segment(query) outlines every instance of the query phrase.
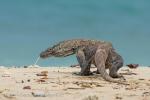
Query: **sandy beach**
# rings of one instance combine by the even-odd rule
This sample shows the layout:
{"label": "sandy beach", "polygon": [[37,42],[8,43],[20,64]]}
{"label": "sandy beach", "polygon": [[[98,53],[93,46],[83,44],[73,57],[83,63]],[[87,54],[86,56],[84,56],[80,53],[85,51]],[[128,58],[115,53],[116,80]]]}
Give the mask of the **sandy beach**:
{"label": "sandy beach", "polygon": [[[73,75],[74,72],[79,72],[81,68],[59,67],[33,67],[31,66],[27,68],[11,68],[1,67],[0,70],[0,100],[150,100],[150,67],[141,67],[141,66],[135,69],[131,69],[127,67],[122,67],[119,71],[126,79],[127,83],[131,84],[129,85],[123,85],[115,83],[112,83],[108,82],[101,78],[101,76],[97,74],[90,76],[81,76]],[[90,69],[93,70],[97,70],[94,68]]]}

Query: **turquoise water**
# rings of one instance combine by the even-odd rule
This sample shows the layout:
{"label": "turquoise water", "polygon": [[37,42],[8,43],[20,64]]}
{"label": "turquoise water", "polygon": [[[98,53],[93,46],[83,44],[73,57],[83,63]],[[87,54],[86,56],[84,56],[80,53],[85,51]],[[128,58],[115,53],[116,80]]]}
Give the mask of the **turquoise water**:
{"label": "turquoise water", "polygon": [[[17,66],[34,64],[34,63],[42,50],[47,48],[53,44],[59,41],[67,39],[78,38],[83,38],[104,40],[111,41],[114,45],[117,50],[123,57],[125,61],[125,64],[132,63],[137,63],[141,65],[150,65],[149,58],[150,44],[149,46],[150,41],[149,36],[150,38],[150,4],[150,0],[86,0],[0,0],[0,65],[10,66],[14,65]],[[37,65],[46,66],[64,66],[76,63],[76,58],[73,56],[65,58],[50,58],[46,60],[40,60]]]}

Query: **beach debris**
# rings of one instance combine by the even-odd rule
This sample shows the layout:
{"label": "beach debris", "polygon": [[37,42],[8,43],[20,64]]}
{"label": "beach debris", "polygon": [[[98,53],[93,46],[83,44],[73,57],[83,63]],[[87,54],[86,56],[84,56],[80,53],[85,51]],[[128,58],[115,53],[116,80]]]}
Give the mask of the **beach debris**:
{"label": "beach debris", "polygon": [[143,92],[142,96],[150,96],[150,92]]}
{"label": "beach debris", "polygon": [[74,64],[76,65],[70,65],[70,67],[78,67],[79,68],[80,67],[79,64]]}
{"label": "beach debris", "polygon": [[3,95],[3,96],[9,99],[13,99],[17,97],[14,97],[17,95],[10,93],[6,93],[4,94]]}
{"label": "beach debris", "polygon": [[33,94],[32,95],[35,97],[46,97],[46,93],[43,91],[35,91],[31,93]]}
{"label": "beach debris", "polygon": [[6,90],[0,90],[0,93],[2,93]]}
{"label": "beach debris", "polygon": [[27,86],[23,87],[23,89],[31,89],[31,87],[30,86]]}
{"label": "beach debris", "polygon": [[6,71],[6,72],[3,73],[5,74],[2,74],[2,77],[10,77],[11,75],[11,73]]}
{"label": "beach debris", "polygon": [[120,89],[122,87],[118,86],[114,86],[111,88],[116,89]]}
{"label": "beach debris", "polygon": [[6,89],[2,89],[1,88],[0,93],[4,93],[2,92],[6,91]]}
{"label": "beach debris", "polygon": [[123,98],[119,96],[116,96],[116,99],[119,100],[117,99],[122,100]]}
{"label": "beach debris", "polygon": [[0,87],[0,93],[2,93],[6,91],[9,91],[9,89],[7,89],[3,87],[4,88]]}
{"label": "beach debris", "polygon": [[39,79],[35,82],[41,82],[39,83],[45,82],[46,82],[46,81],[42,79]]}
{"label": "beach debris", "polygon": [[146,79],[140,78],[137,80],[144,80]]}
{"label": "beach debris", "polygon": [[20,81],[16,81],[16,83],[21,83],[30,82],[32,80],[28,79],[27,81],[22,80]]}
{"label": "beach debris", "polygon": [[23,79],[21,82],[22,83],[24,83]]}
{"label": "beach debris", "polygon": [[138,64],[128,64],[127,66],[132,69],[134,69],[138,67],[140,65]]}
{"label": "beach debris", "polygon": [[47,77],[47,73],[46,75],[47,71],[46,73],[43,74],[43,73],[37,76],[43,76],[43,77],[39,79],[38,78],[36,82],[43,83],[49,83],[45,81],[50,78]]}
{"label": "beach debris", "polygon": [[2,77],[11,77],[11,73],[7,70],[6,69],[2,75]]}
{"label": "beach debris", "polygon": [[115,99],[118,100],[122,100],[123,98],[122,99],[121,94],[117,94],[119,93],[115,94]]}
{"label": "beach debris", "polygon": [[50,79],[46,76],[42,77],[41,79],[45,80]]}
{"label": "beach debris", "polygon": [[145,83],[148,87],[149,86],[150,89],[150,83]]}
{"label": "beach debris", "polygon": [[89,96],[81,100],[99,100],[98,96],[96,95],[92,95],[94,96]]}
{"label": "beach debris", "polygon": [[8,74],[3,74],[2,77],[10,77],[10,75]]}
{"label": "beach debris", "polygon": [[27,82],[30,82],[32,80],[28,79]]}
{"label": "beach debris", "polygon": [[127,90],[137,90],[135,89],[139,88],[139,86],[134,84],[135,85],[131,84],[130,86],[125,88]]}
{"label": "beach debris", "polygon": [[75,84],[81,87],[88,88],[99,87],[103,87],[103,86],[96,82],[73,82],[73,84]]}
{"label": "beach debris", "polygon": [[120,70],[126,72],[124,73],[119,73],[122,75],[137,75],[137,73],[133,73],[131,70],[127,69],[124,69]]}
{"label": "beach debris", "polygon": [[[67,89],[86,89],[82,87],[68,87]],[[65,90],[66,90],[66,89]]]}
{"label": "beach debris", "polygon": [[48,76],[48,71],[43,71],[37,74],[35,75],[40,76]]}
{"label": "beach debris", "polygon": [[125,73],[119,73],[122,75],[137,75],[137,73],[129,72]]}
{"label": "beach debris", "polygon": [[28,68],[28,66],[23,66],[23,68]]}

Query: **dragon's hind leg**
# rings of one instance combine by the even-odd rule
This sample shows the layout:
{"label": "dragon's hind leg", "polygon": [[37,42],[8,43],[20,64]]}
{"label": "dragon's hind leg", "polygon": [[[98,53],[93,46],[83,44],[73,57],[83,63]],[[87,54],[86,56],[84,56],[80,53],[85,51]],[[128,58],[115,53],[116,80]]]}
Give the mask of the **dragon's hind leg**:
{"label": "dragon's hind leg", "polygon": [[117,73],[120,68],[123,67],[123,58],[118,54],[116,52],[113,52],[113,55],[115,53],[115,55],[114,55],[112,65],[109,69],[109,75],[113,78],[125,78],[123,76]]}
{"label": "dragon's hind leg", "polygon": [[101,47],[97,49],[97,51],[95,55],[95,63],[99,72],[103,78],[107,81],[117,83],[123,84],[127,85],[127,83],[125,83],[120,80],[116,80],[109,76],[106,71],[105,68],[105,64],[108,57],[110,57],[109,54],[109,50],[108,52],[105,48],[101,48]]}

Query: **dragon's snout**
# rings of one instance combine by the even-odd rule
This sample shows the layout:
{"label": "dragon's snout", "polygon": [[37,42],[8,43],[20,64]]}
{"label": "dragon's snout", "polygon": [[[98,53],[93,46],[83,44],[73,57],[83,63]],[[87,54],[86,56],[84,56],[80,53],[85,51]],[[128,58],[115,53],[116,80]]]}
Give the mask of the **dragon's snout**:
{"label": "dragon's snout", "polygon": [[45,56],[46,56],[44,52],[41,52],[40,54],[40,58],[45,58]]}
{"label": "dragon's snout", "polygon": [[53,50],[49,48],[49,49],[46,50],[40,53],[40,58],[44,58],[42,59],[47,58],[53,56]]}
{"label": "dragon's snout", "polygon": [[47,58],[48,57],[48,53],[46,52],[41,52],[40,54],[40,58]]}

